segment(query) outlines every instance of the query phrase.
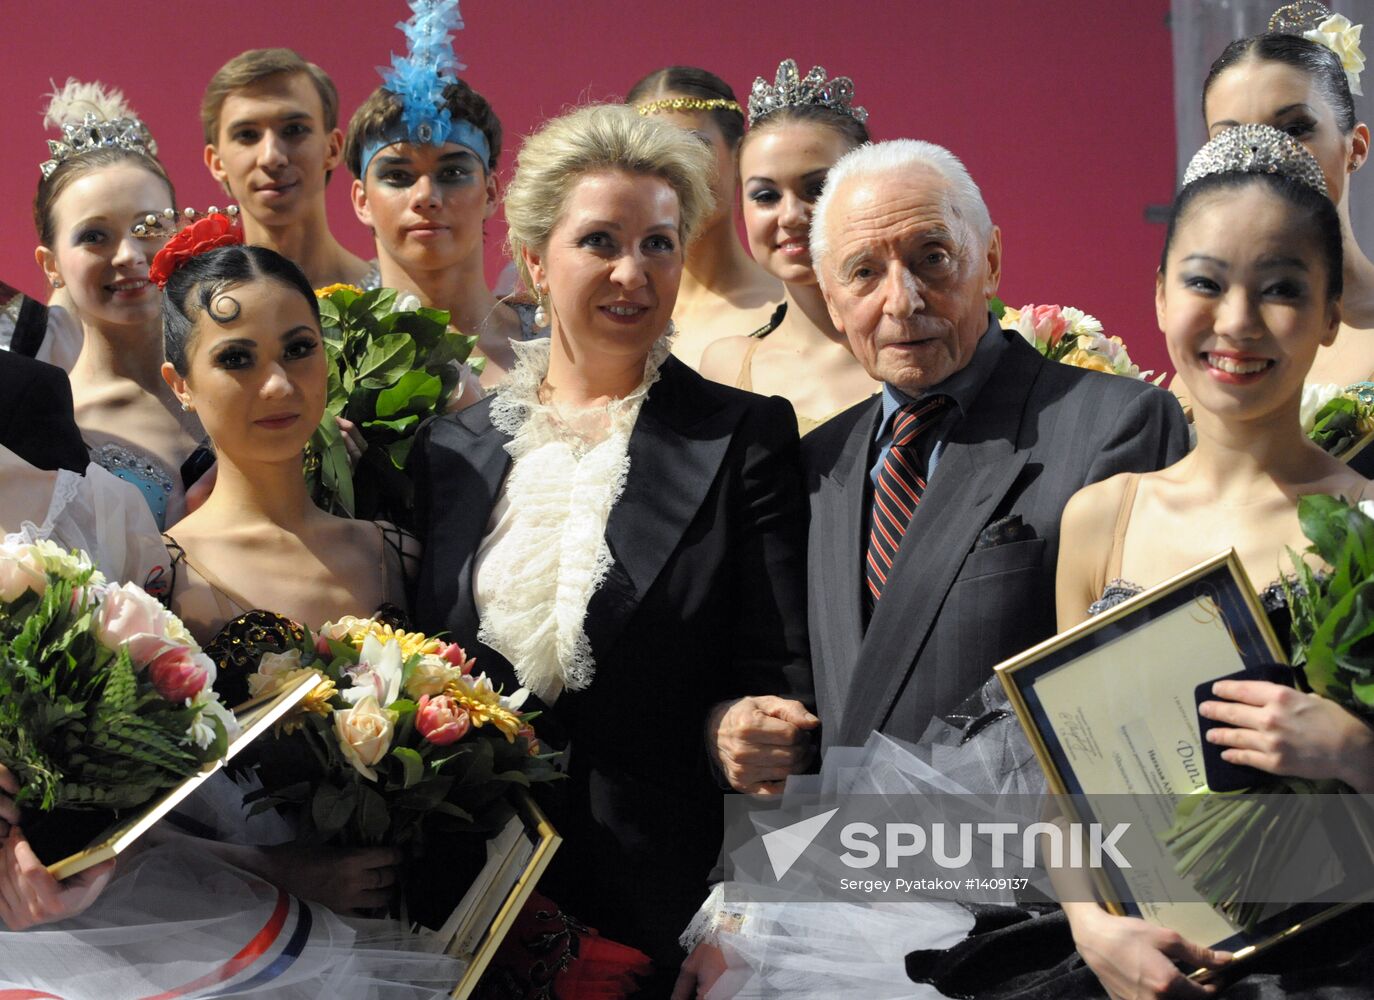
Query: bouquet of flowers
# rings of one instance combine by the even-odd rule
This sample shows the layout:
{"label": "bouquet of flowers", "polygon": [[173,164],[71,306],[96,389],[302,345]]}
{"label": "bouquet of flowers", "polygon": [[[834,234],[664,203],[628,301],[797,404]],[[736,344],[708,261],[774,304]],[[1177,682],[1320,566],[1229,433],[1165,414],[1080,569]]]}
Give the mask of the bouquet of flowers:
{"label": "bouquet of flowers", "polygon": [[[1299,680],[1315,694],[1331,699],[1365,720],[1374,720],[1374,528],[1374,503],[1366,501],[1356,506],[1328,495],[1300,497],[1298,511],[1303,533],[1312,543],[1307,550],[1333,569],[1329,574],[1315,572],[1301,554],[1290,551],[1295,573],[1284,582],[1292,619],[1290,659]],[[1219,910],[1248,930],[1264,916],[1264,906],[1253,901],[1252,886],[1261,884],[1289,858],[1318,810],[1311,793],[1336,793],[1346,790],[1342,782],[1273,776],[1253,788],[1237,793],[1216,793],[1203,786],[1184,799],[1176,813],[1174,826],[1165,834],[1165,842],[1176,858],[1179,873],[1193,875],[1196,885]],[[1255,796],[1285,795],[1283,808]]]}
{"label": "bouquet of flowers", "polygon": [[457,645],[351,616],[323,626],[316,637],[297,648],[265,653],[248,683],[254,696],[265,694],[311,670],[325,679],[284,723],[280,736],[300,750],[285,768],[264,768],[264,789],[253,795],[256,810],[283,805],[298,807],[301,840],[350,846],[405,845],[423,839],[425,824],[433,820],[449,831],[487,831],[492,810],[512,787],[559,778],[550,755],[542,755],[528,716],[517,712],[523,697],[503,697]]}
{"label": "bouquet of flowers", "polygon": [[[413,295],[399,298],[394,288],[364,291],[353,286],[336,284],[317,290],[329,369],[328,394],[324,418],[306,449],[306,478],[318,506],[345,516],[389,519],[404,527],[411,524],[412,486],[405,472],[416,429],[425,418],[443,411],[459,382],[476,339],[449,328],[449,313],[421,307]],[[340,416],[356,424],[368,446],[356,468],[351,469],[345,444],[335,418]],[[483,359],[475,359],[472,368],[479,371]]]}
{"label": "bouquet of flowers", "polygon": [[[1052,305],[1027,305],[1017,309],[993,298],[989,306],[1003,329],[1016,331],[1041,354],[1048,359],[1077,367],[1144,380],[1149,379],[1153,371],[1142,371],[1131,360],[1124,344],[1119,337],[1106,337],[1100,320],[1075,308]],[[1162,373],[1152,381],[1156,385],[1160,385],[1166,376]]]}
{"label": "bouquet of flowers", "polygon": [[1343,389],[1337,384],[1310,384],[1304,387],[1299,416],[1307,436],[1330,454],[1339,458],[1346,458],[1354,448],[1374,433],[1374,395],[1368,386],[1354,386]]}
{"label": "bouquet of flowers", "polygon": [[64,551],[51,541],[0,543],[0,762],[16,774],[21,787],[16,802],[33,814],[63,810],[120,810],[137,808],[223,755],[237,725],[212,689],[216,670],[177,618],[136,585],[109,585],[84,554]]}

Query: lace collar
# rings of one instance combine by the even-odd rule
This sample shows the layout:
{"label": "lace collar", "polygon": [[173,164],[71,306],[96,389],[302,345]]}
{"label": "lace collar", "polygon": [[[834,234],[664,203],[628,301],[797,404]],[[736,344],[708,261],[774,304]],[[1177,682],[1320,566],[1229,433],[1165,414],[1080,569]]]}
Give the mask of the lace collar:
{"label": "lace collar", "polygon": [[502,528],[493,532],[494,541],[480,553],[475,590],[491,595],[482,602],[478,639],[510,661],[521,684],[549,704],[564,690],[586,689],[594,677],[595,664],[585,626],[588,604],[614,563],[604,532],[611,512],[623,492],[630,466],[629,442],[640,411],[670,351],[671,330],[650,349],[642,381],[632,392],[603,406],[576,409],[540,402],[538,390],[547,370],[551,341],[512,342],[517,361],[490,406],[491,424],[512,437],[504,446],[514,461],[503,488],[506,505]]}
{"label": "lace collar", "polygon": [[671,323],[666,333],[655,341],[646,359],[643,378],[637,387],[623,398],[613,400],[605,406],[577,409],[539,401],[539,390],[548,370],[552,341],[547,338],[511,342],[515,362],[494,397],[490,410],[490,418],[493,426],[514,438],[519,437],[522,426],[536,416],[548,421],[554,429],[561,428],[571,433],[569,443],[574,444],[597,426],[615,424],[626,414],[635,413],[660,375],[661,366],[670,354],[674,331]]}

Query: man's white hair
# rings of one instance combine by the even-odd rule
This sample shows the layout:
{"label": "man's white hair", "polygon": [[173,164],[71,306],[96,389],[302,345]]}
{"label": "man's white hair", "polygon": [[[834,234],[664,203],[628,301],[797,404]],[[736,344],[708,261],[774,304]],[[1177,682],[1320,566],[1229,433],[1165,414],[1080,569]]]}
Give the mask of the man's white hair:
{"label": "man's white hair", "polygon": [[861,145],[843,156],[828,172],[822,193],[813,212],[810,234],[810,251],[814,270],[819,280],[824,284],[823,265],[829,251],[828,215],[835,192],[848,181],[911,171],[915,168],[931,169],[950,183],[952,210],[985,242],[991,238],[993,228],[990,216],[979,189],[960,160],[946,148],[926,141],[899,139]]}

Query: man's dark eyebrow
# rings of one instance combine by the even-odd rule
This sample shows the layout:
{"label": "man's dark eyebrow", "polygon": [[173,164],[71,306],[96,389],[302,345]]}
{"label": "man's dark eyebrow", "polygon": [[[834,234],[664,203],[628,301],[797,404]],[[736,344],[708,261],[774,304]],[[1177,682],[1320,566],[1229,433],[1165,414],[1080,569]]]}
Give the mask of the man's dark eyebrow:
{"label": "man's dark eyebrow", "polygon": [[239,119],[232,121],[226,128],[231,131],[244,126],[256,125],[265,120],[280,122],[291,122],[311,119],[310,113],[298,111],[275,117]]}

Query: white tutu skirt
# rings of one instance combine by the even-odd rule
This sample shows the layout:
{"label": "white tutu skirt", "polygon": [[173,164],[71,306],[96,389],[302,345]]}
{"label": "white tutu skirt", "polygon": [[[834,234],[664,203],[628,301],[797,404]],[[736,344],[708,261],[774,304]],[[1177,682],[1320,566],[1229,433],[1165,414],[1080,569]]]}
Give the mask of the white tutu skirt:
{"label": "white tutu skirt", "polygon": [[[790,1000],[832,1000],[854,997],[869,1000],[926,1000],[943,996],[932,987],[913,983],[906,974],[905,957],[911,951],[949,948],[964,939],[975,923],[971,912],[954,902],[917,901],[905,902],[745,902],[724,907],[743,916],[737,930],[720,929],[716,937],[727,969],[706,995],[707,1000],[786,997]],[[971,794],[1038,795],[1046,789],[1043,774],[995,679],[961,706],[955,723],[935,722],[917,745],[908,744],[874,733],[863,748],[835,748],[827,753],[819,774],[789,778],[785,795],[802,794],[810,801],[851,794]],[[698,919],[710,922],[715,907],[709,902]],[[684,943],[698,936],[702,926],[695,924],[684,937]]]}
{"label": "white tutu skirt", "polygon": [[[170,1000],[174,998],[246,997],[297,1000],[328,997],[349,1000],[414,1000],[449,996],[464,968],[458,960],[422,951],[429,939],[409,933],[397,921],[343,918],[319,904],[301,900],[203,850],[192,841],[155,845],[130,860],[120,859],[114,878],[87,912],[71,919],[20,932],[0,932],[0,1000]],[[225,779],[206,795],[197,797],[201,818],[210,819],[217,811],[234,821],[232,803],[239,790]],[[268,835],[277,818],[264,818],[255,832]]]}

